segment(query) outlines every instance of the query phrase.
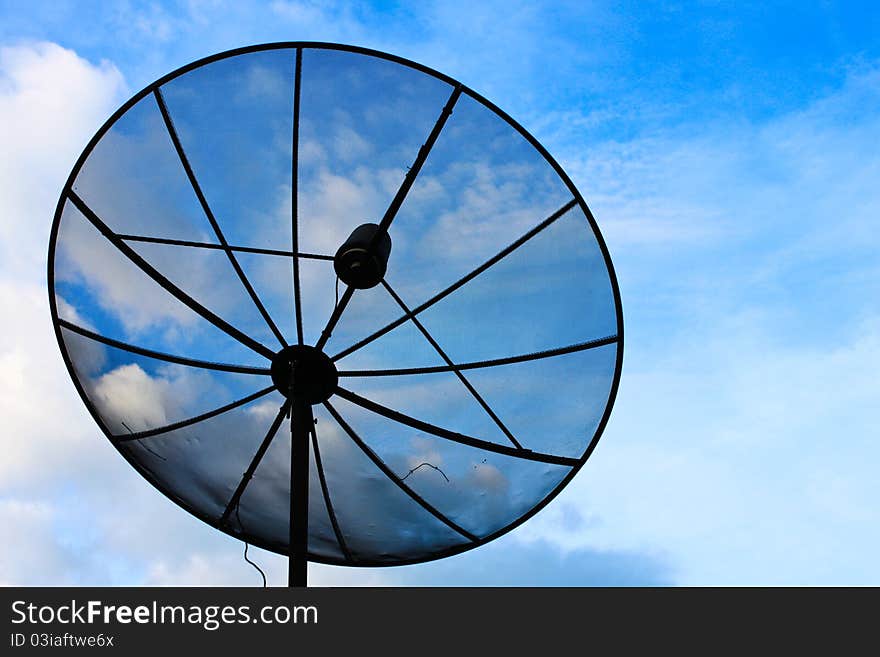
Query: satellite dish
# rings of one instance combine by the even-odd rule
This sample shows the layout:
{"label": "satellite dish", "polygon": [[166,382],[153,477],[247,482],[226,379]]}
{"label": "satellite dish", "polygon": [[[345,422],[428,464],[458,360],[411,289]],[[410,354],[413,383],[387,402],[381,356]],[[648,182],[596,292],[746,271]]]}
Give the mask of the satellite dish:
{"label": "satellite dish", "polygon": [[147,480],[182,508],[231,536],[289,557],[291,585],[305,586],[307,561],[353,566],[412,564],[449,556],[488,543],[536,514],[570,481],[594,449],[610,414],[622,369],[623,327],[619,291],[606,245],[585,202],[563,170],[531,135],[488,100],[448,76],[392,55],[350,46],[316,43],[275,43],[230,51],[192,63],[158,80],[126,102],[100,129],[80,156],[61,194],[51,233],[48,266],[51,312],[62,355],[83,402],[114,447]]}

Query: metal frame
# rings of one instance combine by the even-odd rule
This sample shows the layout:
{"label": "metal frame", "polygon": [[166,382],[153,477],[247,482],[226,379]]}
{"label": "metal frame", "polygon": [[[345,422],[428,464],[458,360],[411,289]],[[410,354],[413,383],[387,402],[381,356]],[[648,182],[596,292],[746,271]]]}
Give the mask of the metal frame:
{"label": "metal frame", "polygon": [[451,370],[504,434],[517,448],[522,449],[522,445],[518,442],[511,432],[463,374],[460,369],[450,358],[419,320],[412,313],[406,304],[388,283],[384,280],[380,282],[389,294],[405,313]]}
{"label": "metal frame", "polygon": [[578,352],[611,344],[619,341],[616,335],[558,348],[533,352],[516,356],[442,366],[435,366],[408,368],[372,370],[338,370],[338,377],[368,377],[409,375],[448,372],[454,369],[460,370],[478,369],[525,362]]}
{"label": "metal frame", "polygon": [[[606,426],[617,395],[623,362],[624,325],[619,286],[608,250],[597,224],[585,201],[561,167],[538,141],[504,111],[460,82],[425,66],[400,57],[361,47],[319,42],[277,42],[234,49],[195,61],[164,76],[137,93],[117,110],[94,135],[77,160],[59,198],[51,231],[47,264],[49,300],[53,324],[64,362],[79,394],[96,423],[130,465],[167,497],[209,525],[238,539],[243,535],[229,526],[229,506],[221,518],[213,518],[191,506],[157,483],[146,468],[123,449],[96,410],[77,376],[62,334],[62,329],[73,331],[87,338],[149,357],[195,367],[263,375],[261,368],[212,363],[156,352],[96,334],[60,318],[56,304],[54,266],[57,234],[64,208],[68,199],[125,255],[172,295],[223,331],[268,359],[274,354],[271,350],[239,331],[186,295],[128,246],[127,241],[157,242],[200,248],[220,248],[234,262],[234,252],[239,251],[291,257],[293,262],[294,290],[298,289],[298,261],[299,257],[331,260],[329,256],[298,253],[295,240],[291,252],[230,246],[216,229],[221,243],[217,245],[187,242],[113,233],[74,192],[72,186],[84,163],[98,142],[122,115],[147,95],[154,94],[161,104],[161,87],[171,80],[199,67],[230,57],[269,50],[290,50],[295,57],[295,95],[293,207],[292,230],[297,231],[296,156],[302,50],[332,50],[379,58],[411,68],[445,82],[453,87],[453,92],[432,132],[438,134],[458,97],[463,93],[492,111],[522,136],[539,152],[569,189],[572,200],[508,247],[466,276],[374,334],[335,355],[335,361],[376,339],[450,294],[525,242],[576,205],[583,211],[603,256],[614,298],[617,331],[615,335],[584,343],[524,355],[456,365],[449,360],[446,367],[340,372],[340,376],[373,376],[451,371],[492,366],[550,357],[616,343],[615,367],[604,412],[592,439],[582,455],[576,459],[543,455],[565,460],[571,469],[555,488],[528,511],[504,527],[463,545],[454,546],[425,557],[400,560],[391,563],[353,557],[340,539],[344,560],[305,554],[310,561],[338,565],[377,567],[422,563],[460,553],[489,542],[524,523],[549,503],[571,480],[592,454]],[[342,532],[335,521],[317,447],[317,437],[312,424],[308,431],[313,443],[323,493],[337,538],[341,538]],[[257,537],[247,537],[252,544],[282,554],[293,553],[292,546],[275,545]],[[326,330],[331,331],[353,293],[349,288],[343,296]],[[534,452],[490,443],[494,451],[509,450],[513,456],[534,457]],[[264,441],[267,448],[286,410],[283,406]],[[406,178],[398,194],[404,196],[417,175],[418,171]],[[404,418],[425,427],[438,428],[382,407],[394,414],[397,422]],[[416,160],[420,168],[430,148],[422,147]],[[382,222],[388,217],[386,229],[396,213],[393,202]],[[340,389],[339,396],[351,398],[351,394]],[[178,152],[186,169],[186,160],[181,148]],[[191,181],[198,196],[200,192],[193,176]],[[248,476],[239,485],[243,494]],[[397,476],[390,472],[390,478],[402,484]],[[209,213],[206,201],[202,207]]]}
{"label": "metal frame", "polygon": [[538,452],[520,447],[516,448],[476,438],[442,428],[432,424],[412,417],[384,406],[374,401],[365,398],[342,387],[338,387],[335,394],[341,398],[372,412],[425,433],[490,452],[502,454],[526,460],[562,465],[573,467],[579,464],[579,459],[568,457]]}
{"label": "metal frame", "polygon": [[364,453],[392,482],[426,511],[471,542],[477,542],[479,538],[454,522],[432,505],[405,483],[387,465],[358,435],[331,404],[327,401],[324,406],[338,424],[349,436]]}
{"label": "metal frame", "polygon": [[[290,251],[231,245],[225,245],[183,240],[179,240],[127,234],[117,234],[118,238],[126,242],[130,241],[209,249],[248,253],[292,257],[295,251]],[[295,254],[298,258],[313,259],[329,261],[333,261],[333,256],[299,252]]]}
{"label": "metal frame", "polygon": [[[407,172],[393,199],[389,205],[382,218],[367,250],[371,251],[375,248],[383,234],[388,233],[390,227],[442,130],[462,92],[461,84],[456,83],[452,92],[441,112],[425,142],[420,148],[413,163]],[[323,348],[353,295],[355,288],[349,285],[333,311],[315,346],[319,349]]]}
{"label": "metal frame", "polygon": [[[341,359],[373,341],[435,304],[456,290],[517,249],[546,228],[571,209],[576,203],[576,198],[567,203],[540,223],[494,256],[411,311],[405,313],[400,317],[370,335],[338,353],[331,358],[335,361]],[[618,324],[618,335],[621,335],[622,319]],[[616,279],[612,276],[612,285],[616,288]],[[585,212],[587,218],[592,217]],[[603,255],[607,252],[603,248]],[[598,227],[595,232],[598,236]],[[615,292],[615,297],[620,295]]]}
{"label": "metal frame", "polygon": [[[156,87],[153,92],[168,133],[190,183],[202,209],[239,279],[261,315],[283,348],[287,346],[287,342],[256,293],[229,246],[223,233],[206,199],[196,178],[185,152],[161,92],[161,87]],[[294,243],[293,251],[297,251]]]}

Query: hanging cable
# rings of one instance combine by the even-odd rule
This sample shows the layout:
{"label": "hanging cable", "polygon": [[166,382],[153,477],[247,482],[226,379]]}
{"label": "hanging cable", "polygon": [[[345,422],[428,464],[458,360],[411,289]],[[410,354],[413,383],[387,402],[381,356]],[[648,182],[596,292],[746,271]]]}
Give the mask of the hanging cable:
{"label": "hanging cable", "polygon": [[[255,568],[260,574],[262,578],[262,584],[263,588],[267,588],[267,580],[264,571],[254,562],[248,557],[249,544],[245,539],[243,544],[245,544],[243,556],[245,561]],[[239,513],[239,504],[237,501],[235,509],[236,517],[240,529],[243,535],[244,530]]]}
{"label": "hanging cable", "polygon": [[[158,458],[163,461],[167,461],[167,459],[156,452],[149,447],[145,442],[141,441],[138,444],[152,454]],[[131,428],[123,421],[121,421],[122,426],[132,435],[135,435]]]}
{"label": "hanging cable", "polygon": [[405,476],[401,478],[401,482],[405,480],[416,471],[422,467],[426,466],[432,468],[440,473],[448,483],[450,480],[446,475],[441,468],[430,463],[426,462],[423,462],[418,465],[410,470]]}

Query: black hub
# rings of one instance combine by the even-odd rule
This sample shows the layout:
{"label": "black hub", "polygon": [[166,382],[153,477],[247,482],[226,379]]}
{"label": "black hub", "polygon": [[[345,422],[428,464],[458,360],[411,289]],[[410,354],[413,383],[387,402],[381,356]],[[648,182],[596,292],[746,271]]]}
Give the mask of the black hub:
{"label": "black hub", "polygon": [[317,348],[307,345],[290,345],[276,354],[271,363],[271,375],[273,382],[280,392],[290,399],[298,398],[314,405],[328,400],[336,390],[338,382],[337,370],[332,360]]}

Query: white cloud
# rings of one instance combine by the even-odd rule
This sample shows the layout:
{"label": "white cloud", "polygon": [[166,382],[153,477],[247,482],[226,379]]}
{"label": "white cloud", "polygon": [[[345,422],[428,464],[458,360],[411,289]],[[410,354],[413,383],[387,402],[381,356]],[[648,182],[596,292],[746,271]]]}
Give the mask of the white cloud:
{"label": "white cloud", "polygon": [[3,418],[3,449],[0,458],[0,479],[5,487],[25,486],[40,487],[69,465],[77,464],[82,468],[84,477],[91,469],[86,454],[99,447],[98,433],[71,383],[59,353],[49,314],[45,289],[38,285],[0,281],[0,306],[15,310],[3,324],[3,339],[0,348],[0,412]]}
{"label": "white cloud", "polygon": [[55,581],[41,580],[46,584],[59,585],[63,579],[65,557],[63,547],[59,545],[52,526],[53,509],[50,504],[12,499],[0,499],[0,521],[6,528],[14,528],[14,534],[19,544],[28,546],[25,550],[11,550],[0,557],[0,585],[5,586],[15,585],[22,581],[22,573],[34,574],[39,579],[41,574],[49,572]]}
{"label": "white cloud", "polygon": [[95,403],[112,427],[126,419],[134,432],[146,427],[161,427],[169,422],[169,406],[176,406],[180,400],[172,391],[168,381],[163,379],[150,377],[136,364],[122,366],[104,374],[94,383],[93,390]]}
{"label": "white cloud", "polygon": [[267,427],[279,412],[278,403],[271,401],[265,401],[249,405],[246,408],[246,412],[255,416],[262,422],[265,422]]}
{"label": "white cloud", "polygon": [[[419,179],[411,203],[423,202],[422,212],[433,221],[424,235],[411,247],[426,254],[443,253],[446,259],[460,261],[454,271],[463,273],[488,259],[539,223],[571,198],[567,193],[563,193],[549,164],[519,160],[515,151],[502,163],[474,159],[453,163],[436,178]],[[437,217],[431,217],[435,207],[445,208]],[[427,192],[422,196],[422,185]]]}
{"label": "white cloud", "polygon": [[0,193],[3,220],[0,224],[0,255],[4,276],[41,277],[51,221],[60,190],[75,160],[87,141],[121,100],[126,89],[122,75],[114,65],[104,61],[95,66],[71,51],[50,42],[0,48],[0,139],[5,153],[0,162]]}
{"label": "white cloud", "polygon": [[[165,329],[169,336],[180,330],[192,327],[199,319],[195,313],[168,293],[138,268],[92,227],[72,204],[68,203],[60,225],[56,245],[55,278],[57,283],[72,283],[86,286],[103,309],[109,312],[123,324],[128,335],[139,335],[148,330]],[[182,262],[184,270],[199,271],[195,264],[204,261],[205,254],[197,252]],[[73,310],[77,316],[88,316],[89,308],[77,308],[69,303],[59,309],[60,317],[73,322],[73,317],[63,314],[67,310]],[[183,277],[190,287],[200,291],[209,290],[204,269],[194,282]],[[170,254],[165,253],[164,261],[168,261]],[[160,257],[155,266],[162,266]]]}
{"label": "white cloud", "polygon": [[363,165],[350,171],[348,176],[343,177],[322,167],[312,176],[300,182],[300,214],[309,220],[302,223],[302,238],[303,248],[309,248],[318,253],[333,254],[341,244],[340,239],[344,240],[353,228],[367,221],[378,222],[402,180],[401,172],[385,170],[375,170]]}

